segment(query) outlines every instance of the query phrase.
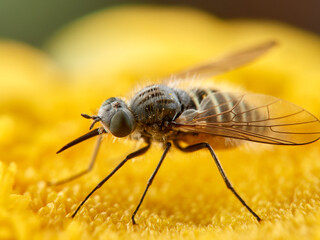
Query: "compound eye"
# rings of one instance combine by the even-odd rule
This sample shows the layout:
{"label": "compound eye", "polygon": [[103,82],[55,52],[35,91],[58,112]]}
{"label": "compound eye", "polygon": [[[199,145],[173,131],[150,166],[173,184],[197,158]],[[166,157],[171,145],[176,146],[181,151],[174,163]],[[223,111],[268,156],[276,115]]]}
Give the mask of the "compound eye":
{"label": "compound eye", "polygon": [[132,116],[125,112],[121,110],[117,112],[116,113],[112,118],[110,122],[110,124],[109,131],[116,137],[124,137],[128,135],[133,131],[135,127],[135,123],[133,119],[132,120]]}

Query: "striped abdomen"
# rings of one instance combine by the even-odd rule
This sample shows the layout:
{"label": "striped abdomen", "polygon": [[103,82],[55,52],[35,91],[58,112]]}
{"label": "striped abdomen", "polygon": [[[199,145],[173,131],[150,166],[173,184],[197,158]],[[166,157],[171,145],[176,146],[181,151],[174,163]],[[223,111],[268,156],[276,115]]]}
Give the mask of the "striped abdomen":
{"label": "striped abdomen", "polygon": [[188,93],[192,101],[191,107],[184,111],[175,122],[180,125],[175,129],[181,129],[182,132],[177,139],[192,144],[203,142],[207,142],[216,148],[223,148],[235,146],[241,143],[239,136],[241,136],[252,133],[253,135],[263,133],[264,129],[255,124],[261,120],[265,119],[266,115],[251,104],[243,99],[244,95],[208,89],[202,89],[198,88],[189,90]]}
{"label": "striped abdomen", "polygon": [[191,99],[193,103],[193,109],[197,110],[202,113],[196,118],[203,118],[203,120],[207,122],[218,123],[227,123],[240,122],[244,123],[253,122],[258,120],[262,117],[261,114],[248,103],[242,100],[241,95],[236,95],[232,93],[219,91],[210,89],[204,89],[196,88],[198,89],[193,89],[188,92]]}

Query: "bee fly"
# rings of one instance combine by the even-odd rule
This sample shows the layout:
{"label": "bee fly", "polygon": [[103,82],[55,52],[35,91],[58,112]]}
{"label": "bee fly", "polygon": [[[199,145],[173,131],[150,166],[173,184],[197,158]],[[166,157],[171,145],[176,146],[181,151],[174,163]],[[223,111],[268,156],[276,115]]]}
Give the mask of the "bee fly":
{"label": "bee fly", "polygon": [[[228,55],[217,60],[182,71],[166,79],[162,83],[148,86],[137,92],[130,101],[126,102],[120,98],[114,97],[107,99],[100,108],[97,115],[92,116],[81,114],[85,118],[93,120],[88,133],[78,138],[61,148],[57,153],[61,152],[66,149],[85,140],[99,135],[91,161],[87,169],[62,181],[51,183],[53,185],[61,184],[77,178],[90,171],[93,167],[103,134],[111,134],[116,137],[120,138],[128,136],[134,139],[144,139],[146,146],[130,154],[116,166],[117,167],[95,187],[80,204],[72,216],[73,218],[82,206],[95,191],[99,188],[129,160],[147,152],[153,141],[160,142],[164,145],[164,151],[157,166],[149,180],[142,196],[131,218],[135,225],[135,216],[140,207],[153,180],[172,145],[184,152],[193,152],[202,149],[208,149],[221,175],[227,186],[249,212],[260,222],[260,217],[253,211],[236,191],[228,179],[212,147],[219,148],[225,148],[241,144],[242,140],[280,145],[300,145],[307,144],[317,141],[320,137],[320,122],[315,116],[303,109],[293,104],[275,97],[259,94],[230,92],[202,87],[191,87],[184,89],[171,86],[169,82],[173,79],[181,81],[190,79],[195,76],[199,79],[205,79],[228,71],[244,65],[260,56],[277,43],[270,41],[260,45]],[[98,121],[103,126],[91,130]]]}

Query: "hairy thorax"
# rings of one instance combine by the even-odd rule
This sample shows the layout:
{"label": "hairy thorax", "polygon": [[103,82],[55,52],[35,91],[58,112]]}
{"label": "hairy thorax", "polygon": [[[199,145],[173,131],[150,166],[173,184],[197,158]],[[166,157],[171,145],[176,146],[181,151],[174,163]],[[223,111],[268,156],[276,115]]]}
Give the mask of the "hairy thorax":
{"label": "hairy thorax", "polygon": [[137,132],[146,137],[151,138],[158,141],[166,141],[172,133],[170,123],[181,113],[184,103],[184,99],[181,99],[181,93],[170,87],[163,85],[152,85],[143,89],[137,93],[131,101],[129,106],[135,117],[137,124]]}

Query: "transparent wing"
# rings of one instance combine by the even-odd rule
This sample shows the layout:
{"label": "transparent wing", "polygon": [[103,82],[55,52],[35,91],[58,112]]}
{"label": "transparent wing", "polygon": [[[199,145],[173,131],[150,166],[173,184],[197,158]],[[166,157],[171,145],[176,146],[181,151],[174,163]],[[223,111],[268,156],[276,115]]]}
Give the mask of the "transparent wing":
{"label": "transparent wing", "polygon": [[320,138],[320,123],[318,119],[310,113],[302,108],[291,103],[274,97],[260,94],[239,94],[223,92],[217,92],[207,97],[201,102],[199,110],[187,110],[178,117],[173,124],[173,129],[186,132],[199,133],[203,133],[216,136],[220,136],[270,144],[289,145],[299,145],[314,142]]}
{"label": "transparent wing", "polygon": [[237,52],[231,54],[207,63],[188,69],[182,71],[171,75],[171,76],[164,79],[187,79],[191,77],[206,78],[218,75],[229,71],[242,66],[254,60],[259,57],[271,48],[276,45],[276,41],[269,41],[262,44]]}

